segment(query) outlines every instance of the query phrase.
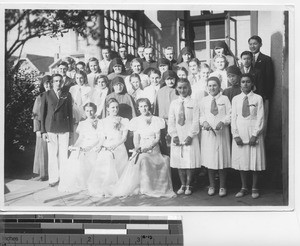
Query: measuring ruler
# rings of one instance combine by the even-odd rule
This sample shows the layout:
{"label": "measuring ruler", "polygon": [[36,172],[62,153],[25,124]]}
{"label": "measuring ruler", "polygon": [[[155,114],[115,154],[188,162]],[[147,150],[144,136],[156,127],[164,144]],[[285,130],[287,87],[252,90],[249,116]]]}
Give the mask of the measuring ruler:
{"label": "measuring ruler", "polygon": [[2,216],[0,244],[1,246],[42,245],[40,246],[92,245],[114,246],[123,245],[151,245],[176,246],[183,245],[183,238],[182,221],[180,216],[134,216],[86,215],[74,215],[62,214],[52,215],[48,214],[34,215],[30,214],[18,215],[6,215]]}

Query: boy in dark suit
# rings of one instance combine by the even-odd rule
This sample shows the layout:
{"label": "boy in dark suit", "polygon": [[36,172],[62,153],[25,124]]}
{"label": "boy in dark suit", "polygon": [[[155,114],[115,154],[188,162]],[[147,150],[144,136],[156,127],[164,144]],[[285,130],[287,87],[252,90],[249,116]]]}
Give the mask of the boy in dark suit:
{"label": "boy in dark suit", "polygon": [[73,128],[72,101],[71,94],[67,91],[62,89],[63,79],[60,74],[53,74],[52,79],[53,89],[45,92],[41,100],[41,131],[43,140],[47,142],[48,150],[48,168],[49,184],[52,188],[58,184],[60,175],[59,174],[62,167],[67,160],[69,140],[69,135]]}
{"label": "boy in dark suit", "polygon": [[149,46],[145,47],[144,52],[145,61],[143,61],[143,68],[144,70],[150,67],[155,68],[157,68],[157,62],[153,59],[154,55],[154,49],[151,45],[147,45]]}
{"label": "boy in dark suit", "polygon": [[71,78],[67,76],[68,66],[69,66],[67,62],[64,61],[60,63],[58,67],[58,71],[59,73],[62,77],[62,87],[61,85],[62,90],[64,90],[69,91],[70,87],[74,85],[75,85],[75,84],[72,78]]}
{"label": "boy in dark suit", "polygon": [[[273,65],[271,57],[268,56],[260,52],[260,48],[262,47],[262,39],[258,36],[253,36],[248,39],[249,48],[253,55],[253,67],[257,69],[261,72],[262,90],[264,102],[265,116],[265,127],[267,126],[267,122],[269,110],[269,101],[272,95],[274,86],[274,72]],[[266,131],[263,133],[266,134]]]}

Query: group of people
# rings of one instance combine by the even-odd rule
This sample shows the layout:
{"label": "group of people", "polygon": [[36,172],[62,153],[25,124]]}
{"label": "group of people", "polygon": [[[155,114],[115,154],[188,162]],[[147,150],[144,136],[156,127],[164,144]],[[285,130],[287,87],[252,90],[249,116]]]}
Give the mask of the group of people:
{"label": "group of people", "polygon": [[[249,193],[248,172],[252,173],[252,197],[257,199],[260,195],[258,185],[259,172],[266,169],[264,142],[268,115],[268,107],[274,81],[271,58],[261,53],[262,39],[258,36],[252,36],[248,41],[250,51],[242,52],[240,62],[236,61],[225,42],[218,42],[214,49],[214,57],[211,64],[202,63],[195,57],[192,49],[186,46],[182,49],[176,62],[173,47],[165,47],[164,57],[154,61],[152,46],[137,48],[138,59],[127,54],[126,46],[120,46],[117,54],[105,46],[102,50],[103,61],[91,57],[87,64],[80,61],[74,66],[74,62],[67,59],[59,64],[57,73],[43,77],[40,88],[41,94],[36,99],[33,111],[34,123],[37,139],[33,172],[42,180],[48,179],[51,187],[57,186],[60,192],[72,192],[87,190],[91,196],[120,197],[136,194],[143,194],[155,197],[172,197],[183,194],[191,196],[195,170],[202,167],[207,168],[209,180],[208,195],[213,196],[217,191],[220,197],[227,196],[226,181],[228,167],[239,170],[241,179],[241,190],[234,196],[243,197]],[[177,168],[181,184],[179,189],[174,193],[170,168]],[[215,174],[220,178],[217,185]]]}

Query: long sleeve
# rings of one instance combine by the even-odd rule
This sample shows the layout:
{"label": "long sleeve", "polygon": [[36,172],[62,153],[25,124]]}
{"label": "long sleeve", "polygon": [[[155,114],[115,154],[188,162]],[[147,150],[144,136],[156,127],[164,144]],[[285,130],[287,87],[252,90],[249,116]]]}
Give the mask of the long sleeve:
{"label": "long sleeve", "polygon": [[34,104],[32,112],[33,126],[33,130],[34,132],[42,130],[41,129],[41,123],[40,116],[41,100],[41,96],[38,96],[35,101]]}
{"label": "long sleeve", "polygon": [[45,92],[41,98],[41,105],[40,112],[41,128],[41,133],[46,133],[45,125],[46,121],[47,111],[47,105],[46,94]]}
{"label": "long sleeve", "polygon": [[239,137],[239,133],[238,131],[236,122],[237,118],[237,108],[238,100],[239,96],[237,96],[233,98],[232,103],[231,120],[231,130],[233,137],[233,138],[238,137]]}
{"label": "long sleeve", "polygon": [[68,109],[69,123],[69,132],[73,132],[73,115],[72,102],[72,98],[70,93],[68,93],[67,104],[68,102],[67,107],[68,107],[67,111]]}
{"label": "long sleeve", "polygon": [[171,137],[174,137],[178,135],[176,127],[176,118],[175,111],[176,101],[173,101],[170,106],[168,118],[168,132]]}
{"label": "long sleeve", "polygon": [[256,118],[257,118],[256,122],[255,127],[252,134],[253,136],[257,136],[262,132],[264,124],[264,113],[263,100],[261,96],[256,95],[256,96],[258,99],[257,111],[257,115]]}
{"label": "long sleeve", "polygon": [[228,97],[224,96],[225,97],[222,97],[225,103],[225,107],[226,113],[222,120],[221,120],[225,125],[229,125],[231,121],[231,105],[229,100]]}
{"label": "long sleeve", "polygon": [[194,100],[193,113],[193,120],[191,129],[188,135],[191,137],[193,137],[199,133],[199,124],[200,110],[198,105]]}

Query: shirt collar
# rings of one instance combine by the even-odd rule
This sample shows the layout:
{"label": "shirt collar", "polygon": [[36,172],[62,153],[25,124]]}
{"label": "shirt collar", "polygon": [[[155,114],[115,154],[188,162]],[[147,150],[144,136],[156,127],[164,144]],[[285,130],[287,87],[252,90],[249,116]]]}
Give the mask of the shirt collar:
{"label": "shirt collar", "polygon": [[221,95],[221,93],[219,93],[215,96],[213,96],[209,94],[208,95],[211,99],[212,101],[213,98],[218,99]]}
{"label": "shirt collar", "polygon": [[243,92],[241,92],[241,94],[243,97],[244,99],[245,96],[250,97],[254,94],[252,90],[251,92],[250,92],[247,94],[246,94]]}

